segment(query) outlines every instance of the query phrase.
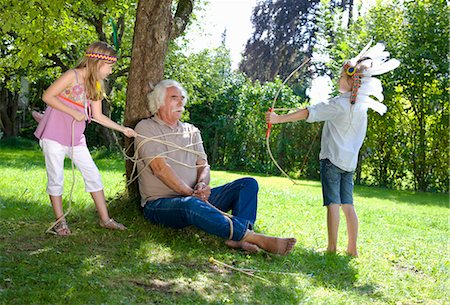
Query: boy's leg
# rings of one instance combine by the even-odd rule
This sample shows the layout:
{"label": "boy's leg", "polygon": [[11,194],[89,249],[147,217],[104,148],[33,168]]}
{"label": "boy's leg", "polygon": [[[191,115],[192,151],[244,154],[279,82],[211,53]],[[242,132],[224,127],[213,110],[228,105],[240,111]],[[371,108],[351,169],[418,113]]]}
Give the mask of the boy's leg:
{"label": "boy's leg", "polygon": [[353,191],[354,187],[353,176],[353,172],[344,172],[341,177],[341,191],[342,209],[346,218],[348,239],[347,253],[353,256],[357,256],[357,246],[358,224],[358,220],[356,212],[353,203]]}
{"label": "boy's leg", "polygon": [[346,218],[347,226],[348,240],[347,253],[353,256],[357,256],[358,255],[357,250],[357,246],[358,224],[358,220],[356,212],[353,204],[343,204],[342,207],[344,214]]}
{"label": "boy's leg", "polygon": [[336,252],[337,248],[338,229],[340,221],[339,211],[341,200],[341,196],[340,192],[341,186],[341,174],[343,171],[330,162],[327,158],[320,160],[320,171],[322,187],[323,200],[324,204],[327,208],[327,221],[328,243],[327,251],[332,253]]}
{"label": "boy's leg", "polygon": [[327,251],[332,253],[336,252],[337,248],[338,228],[339,228],[340,218],[339,212],[340,204],[331,204],[327,206],[327,220],[328,240],[328,244]]}

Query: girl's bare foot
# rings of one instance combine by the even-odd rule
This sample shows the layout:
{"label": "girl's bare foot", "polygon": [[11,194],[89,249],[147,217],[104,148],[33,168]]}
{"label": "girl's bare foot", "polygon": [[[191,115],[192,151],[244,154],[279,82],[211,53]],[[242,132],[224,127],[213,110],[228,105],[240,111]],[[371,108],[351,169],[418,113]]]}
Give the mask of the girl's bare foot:
{"label": "girl's bare foot", "polygon": [[286,255],[292,251],[296,243],[296,238],[284,238],[272,237],[261,234],[255,233],[249,230],[242,241],[257,245],[258,247],[263,249],[271,253],[282,255]]}
{"label": "girl's bare foot", "polygon": [[224,242],[228,246],[232,248],[235,248],[242,249],[251,253],[257,253],[261,250],[260,249],[257,245],[244,241],[238,241],[228,240]]}

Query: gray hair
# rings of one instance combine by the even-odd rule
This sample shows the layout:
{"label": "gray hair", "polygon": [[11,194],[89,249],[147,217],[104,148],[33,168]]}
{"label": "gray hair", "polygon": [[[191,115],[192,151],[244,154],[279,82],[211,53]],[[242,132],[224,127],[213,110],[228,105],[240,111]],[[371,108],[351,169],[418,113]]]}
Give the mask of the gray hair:
{"label": "gray hair", "polygon": [[147,94],[148,103],[149,109],[152,115],[158,113],[160,107],[164,105],[165,101],[166,94],[167,88],[174,87],[178,88],[181,92],[183,96],[183,106],[185,106],[188,98],[186,90],[181,86],[181,84],[174,80],[168,79],[161,81],[155,86],[153,91]]}

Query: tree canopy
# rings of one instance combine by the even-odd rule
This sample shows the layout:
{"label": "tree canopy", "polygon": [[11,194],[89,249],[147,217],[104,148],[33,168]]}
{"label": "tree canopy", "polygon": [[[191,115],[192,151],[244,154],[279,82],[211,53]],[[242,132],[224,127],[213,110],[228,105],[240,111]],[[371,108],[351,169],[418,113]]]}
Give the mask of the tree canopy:
{"label": "tree canopy", "polygon": [[[320,55],[301,77],[292,77],[295,81],[282,88],[278,103],[281,108],[303,107],[309,102],[305,92],[312,78],[319,75],[337,76],[343,60],[353,57],[370,38],[385,42],[389,51],[403,63],[398,69],[381,77],[388,113],[383,117],[371,113],[367,137],[361,152],[357,176],[358,183],[430,191],[448,191],[448,71],[448,8],[444,0],[433,0],[380,2],[364,14],[352,6],[354,1],[260,1],[254,12],[255,32],[248,42],[241,68],[245,73],[232,71],[229,52],[224,45],[192,54],[188,41],[178,38],[187,27],[201,25],[201,21],[191,24],[197,9],[203,7],[202,1],[90,0],[64,2],[0,0],[0,16],[2,37],[0,41],[0,126],[3,137],[20,135],[30,138],[35,126],[28,111],[32,108],[43,108],[42,93],[63,71],[74,66],[87,45],[94,40],[102,40],[116,46],[119,53],[119,61],[108,82],[110,98],[106,108],[114,120],[133,126],[140,118],[148,116],[145,94],[149,91],[148,83],[155,83],[162,78],[174,78],[185,86],[191,99],[184,117],[201,129],[211,165],[217,168],[278,174],[278,169],[269,161],[264,143],[265,124],[263,115],[285,77],[306,57]],[[279,163],[293,176],[318,178],[318,161],[319,141],[310,144],[322,125],[300,122],[276,127],[272,132],[272,149]],[[92,123],[87,134],[88,142],[106,146],[114,140]]]}

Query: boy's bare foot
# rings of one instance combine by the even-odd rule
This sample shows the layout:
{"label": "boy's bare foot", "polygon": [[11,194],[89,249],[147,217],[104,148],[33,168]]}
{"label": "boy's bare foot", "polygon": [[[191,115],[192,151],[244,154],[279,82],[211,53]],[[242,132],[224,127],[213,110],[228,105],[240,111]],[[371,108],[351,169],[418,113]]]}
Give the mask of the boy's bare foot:
{"label": "boy's bare foot", "polygon": [[248,231],[242,241],[247,242],[254,244],[263,249],[271,253],[282,255],[286,255],[292,251],[296,243],[296,238],[284,238],[272,237],[252,232],[253,231]]}
{"label": "boy's bare foot", "polygon": [[224,242],[228,246],[232,248],[235,248],[242,249],[251,253],[257,253],[261,250],[260,249],[257,245],[244,241],[238,241],[228,240]]}
{"label": "boy's bare foot", "polygon": [[317,252],[327,254],[336,254],[336,250],[332,251],[334,250],[330,250],[327,248],[319,248],[317,251]]}
{"label": "boy's bare foot", "polygon": [[334,254],[338,251],[337,250],[336,248],[328,248],[327,247],[326,252],[330,254]]}
{"label": "boy's bare foot", "polygon": [[347,249],[346,254],[353,257],[358,257],[358,254],[356,249],[352,250]]}

